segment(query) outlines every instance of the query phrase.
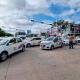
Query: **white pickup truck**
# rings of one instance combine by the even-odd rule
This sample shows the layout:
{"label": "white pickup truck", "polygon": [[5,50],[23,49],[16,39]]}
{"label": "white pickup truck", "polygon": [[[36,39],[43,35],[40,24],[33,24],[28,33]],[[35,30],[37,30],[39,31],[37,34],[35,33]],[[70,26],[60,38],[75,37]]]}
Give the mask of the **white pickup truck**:
{"label": "white pickup truck", "polygon": [[5,61],[8,57],[10,55],[18,51],[25,51],[25,46],[21,39],[19,38],[11,37],[7,37],[9,38],[5,38],[0,41],[0,59],[1,61]]}

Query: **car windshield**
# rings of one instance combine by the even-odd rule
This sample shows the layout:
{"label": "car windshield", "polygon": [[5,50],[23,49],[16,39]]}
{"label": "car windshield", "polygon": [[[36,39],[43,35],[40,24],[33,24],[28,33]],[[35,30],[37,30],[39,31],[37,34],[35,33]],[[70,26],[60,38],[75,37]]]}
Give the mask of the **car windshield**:
{"label": "car windshield", "polygon": [[51,41],[55,39],[52,37],[50,37],[45,40],[47,41]]}
{"label": "car windshield", "polygon": [[0,45],[5,45],[6,44],[8,40],[2,39],[4,40],[0,40]]}

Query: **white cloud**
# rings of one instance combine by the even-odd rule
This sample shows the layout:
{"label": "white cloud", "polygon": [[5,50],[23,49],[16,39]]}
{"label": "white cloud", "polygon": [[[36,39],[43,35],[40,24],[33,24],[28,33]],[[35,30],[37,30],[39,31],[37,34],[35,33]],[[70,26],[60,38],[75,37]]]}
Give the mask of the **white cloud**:
{"label": "white cloud", "polygon": [[71,15],[76,13],[77,12],[73,9],[69,9],[71,10],[65,11],[59,16],[66,16]]}
{"label": "white cloud", "polygon": [[[65,7],[65,4],[71,7],[72,9],[68,12],[63,12],[62,16],[71,15],[69,14],[74,14],[75,12],[73,9],[73,8],[78,7],[80,7],[80,0],[0,0],[0,25],[6,26],[8,31],[10,28],[10,27],[14,28],[27,29],[31,29],[29,28],[35,29],[39,29],[41,30],[46,27],[41,28],[43,27],[40,26],[45,26],[47,25],[34,24],[30,22],[27,18],[28,16],[32,16],[34,14],[43,13],[50,16],[54,17],[54,13],[53,15],[48,9],[49,6],[51,6],[49,5],[53,3],[54,4],[58,3],[64,5]],[[39,26],[38,28],[35,28],[36,25],[36,27]],[[80,11],[80,8],[77,10]]]}
{"label": "white cloud", "polygon": [[70,0],[68,3],[68,5],[72,7],[72,8],[76,7],[80,7],[80,0]]}
{"label": "white cloud", "polygon": [[30,0],[0,0],[0,25],[6,26],[7,28],[7,30],[11,28],[9,27],[14,28],[14,30],[17,28],[23,29],[27,28],[25,29],[30,28],[32,28],[29,26],[33,26],[33,22],[32,24],[27,18],[27,16],[31,16],[31,15],[40,13],[44,13],[48,15],[51,13],[48,11],[48,5],[46,1],[47,0],[35,0],[37,1]]}
{"label": "white cloud", "polygon": [[[51,5],[52,3],[55,4],[60,3],[58,4],[63,4],[67,3],[67,0],[50,0],[50,1]],[[49,1],[49,0],[48,0],[48,1]]]}
{"label": "white cloud", "polygon": [[[73,15],[77,13],[78,11],[80,14],[80,0],[50,0],[52,5],[53,2],[53,4],[57,4],[58,6],[58,4],[63,6],[64,7],[69,7],[71,9],[63,11],[62,13],[57,16],[64,18],[62,17],[68,17],[69,15]],[[80,20],[77,18],[80,18],[79,16],[77,17],[73,16],[72,18],[76,21],[77,19]]]}
{"label": "white cloud", "polygon": [[65,6],[68,5],[73,7],[80,6],[80,0],[47,0],[50,2],[52,3],[50,4],[54,3],[52,4],[57,4],[57,3],[65,5]]}
{"label": "white cloud", "polygon": [[68,18],[69,19],[65,19],[65,21],[73,22],[73,20],[72,20]]}

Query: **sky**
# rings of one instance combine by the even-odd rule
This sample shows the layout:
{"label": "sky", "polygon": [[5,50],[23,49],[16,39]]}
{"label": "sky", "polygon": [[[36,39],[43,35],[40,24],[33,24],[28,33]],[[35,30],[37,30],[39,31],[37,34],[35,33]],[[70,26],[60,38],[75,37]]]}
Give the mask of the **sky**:
{"label": "sky", "polygon": [[74,21],[76,23],[80,23],[80,0],[0,0],[0,26],[4,26],[6,27],[1,27],[5,30],[9,32],[13,32],[17,29],[21,30],[25,30],[25,31],[29,29],[33,31],[34,32],[38,33],[39,32],[44,31],[51,26],[44,24],[43,24],[36,22],[31,22],[30,20],[34,19],[36,21],[48,23],[51,23],[58,20],[64,20],[73,22]]}

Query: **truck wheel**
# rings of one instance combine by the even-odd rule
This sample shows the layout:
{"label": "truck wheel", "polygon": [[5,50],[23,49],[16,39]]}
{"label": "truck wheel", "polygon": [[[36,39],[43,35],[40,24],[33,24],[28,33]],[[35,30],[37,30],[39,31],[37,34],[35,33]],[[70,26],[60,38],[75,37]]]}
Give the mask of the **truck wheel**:
{"label": "truck wheel", "polygon": [[8,53],[6,52],[2,52],[1,56],[0,54],[0,59],[1,61],[5,61],[8,57]]}

